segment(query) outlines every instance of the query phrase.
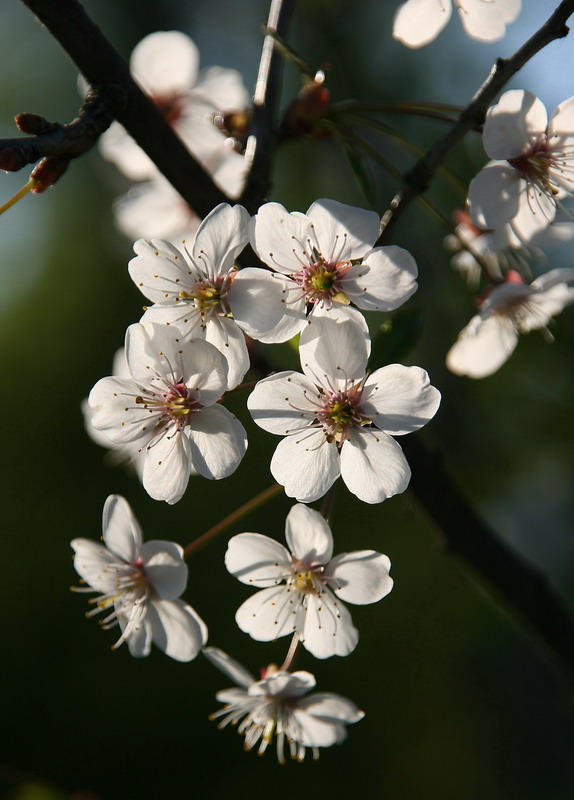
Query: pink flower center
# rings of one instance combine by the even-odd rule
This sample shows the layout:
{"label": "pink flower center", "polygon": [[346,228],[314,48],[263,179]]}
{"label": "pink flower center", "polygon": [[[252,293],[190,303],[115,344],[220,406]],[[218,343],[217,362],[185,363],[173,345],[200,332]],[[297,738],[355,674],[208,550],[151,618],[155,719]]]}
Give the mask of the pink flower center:
{"label": "pink flower center", "polygon": [[181,290],[179,293],[177,300],[184,300],[193,302],[201,315],[207,320],[215,314],[222,316],[230,316],[231,312],[227,299],[227,295],[235,277],[236,270],[232,269],[226,275],[211,279],[198,280],[193,286],[190,291]]}
{"label": "pink flower center", "polygon": [[316,418],[321,424],[326,434],[327,441],[341,443],[346,441],[351,429],[364,426],[370,424],[370,419],[359,409],[364,381],[360,381],[347,390],[325,393]]}
{"label": "pink flower center", "polygon": [[186,99],[185,95],[179,94],[176,92],[168,92],[164,94],[153,95],[151,99],[158,108],[170,126],[175,126],[178,121],[182,118]]}
{"label": "pink flower center", "polygon": [[537,187],[545,194],[552,198],[560,192],[551,174],[551,169],[559,166],[559,161],[551,148],[546,134],[541,134],[537,140],[526,152],[515,158],[508,159],[508,163],[523,175],[526,180]]}
{"label": "pink flower center", "polygon": [[329,262],[313,247],[313,255],[315,260],[311,262],[299,272],[294,274],[293,278],[304,293],[307,303],[315,305],[323,302],[329,309],[335,301],[347,305],[349,301],[342,288],[342,282],[346,273],[352,265],[350,261]]}

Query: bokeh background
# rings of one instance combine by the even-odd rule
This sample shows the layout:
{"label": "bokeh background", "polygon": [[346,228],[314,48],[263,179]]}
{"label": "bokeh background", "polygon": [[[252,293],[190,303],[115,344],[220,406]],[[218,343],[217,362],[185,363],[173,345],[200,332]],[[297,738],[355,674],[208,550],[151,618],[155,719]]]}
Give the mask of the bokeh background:
{"label": "bokeh background", "polygon": [[[177,664],[155,650],[147,660],[134,661],[125,647],[112,653],[113,636],[85,618],[85,597],[67,591],[76,581],[68,541],[77,536],[98,538],[103,501],[112,491],[128,497],[148,537],[188,542],[273,481],[266,466],[277,440],[256,429],[238,395],[229,404],[248,429],[251,447],[238,473],[219,483],[193,479],[183,500],[173,507],[153,502],[130,473],[108,466],[103,453],[84,433],[80,404],[94,382],[108,372],[127,325],[139,318],[142,299],[125,270],[133,245],[115,230],[110,204],[128,185],[95,151],[75,162],[60,183],[43,196],[26,198],[0,219],[0,324],[2,488],[0,579],[2,730],[0,797],[12,800],[144,800],[301,795],[406,800],[428,797],[455,800],[568,800],[574,795],[574,709],[571,680],[500,598],[476,574],[442,550],[439,533],[408,492],[379,506],[365,506],[340,486],[332,519],[337,551],[372,548],[389,554],[396,589],[378,605],[352,609],[362,639],[351,657],[320,662],[301,652],[296,666],[314,672],[321,690],[348,695],[367,712],[342,746],[323,751],[319,761],[278,766],[271,751],[263,758],[242,752],[242,740],[230,729],[220,732],[207,716],[219,706],[213,694],[230,683],[201,657],[191,664]],[[420,289],[404,309],[421,322],[421,335],[403,361],[425,367],[445,397],[438,418],[419,436],[443,451],[453,476],[500,535],[539,566],[568,601],[574,601],[573,410],[574,308],[556,319],[552,347],[536,332],[524,338],[511,360],[495,376],[475,382],[448,374],[444,354],[473,312],[472,298],[441,246],[446,231],[414,203],[394,233],[394,242],[410,248],[419,263]],[[486,46],[465,38],[457,19],[431,46],[410,52],[391,39],[390,24],[399,0],[299,0],[289,41],[312,66],[330,65],[328,82],[334,98],[381,102],[418,98],[466,105],[498,55],[508,55],[535,30],[556,4],[547,0],[523,0],[523,14],[501,43]],[[85,7],[124,56],[152,30],[181,29],[192,36],[202,51],[202,64],[239,68],[248,86],[254,84],[267,4],[261,0],[88,0]],[[0,33],[0,136],[13,136],[13,115],[28,110],[65,123],[78,113],[77,71],[19,0],[3,0]],[[280,496],[192,558],[187,599],[209,623],[211,644],[222,647],[252,670],[283,658],[287,642],[255,643],[236,628],[232,615],[249,592],[226,573],[223,563],[227,535],[252,529],[281,539],[290,500]],[[285,144],[277,155],[270,198],[302,211],[318,196],[369,207],[339,146],[333,140],[303,139]],[[573,39],[549,45],[510,85],[538,93],[550,109],[574,92]],[[486,159],[474,133],[455,151],[448,166],[468,182]],[[440,122],[387,117],[423,149],[444,129]],[[447,215],[465,199],[439,177],[432,188],[432,198]],[[377,211],[385,208],[397,186],[374,165]],[[401,169],[413,161],[398,146],[371,133],[370,138]],[[1,203],[28,179],[25,172],[0,177]],[[283,106],[301,85],[295,67],[286,65]],[[572,265],[573,245],[552,251],[547,267]]]}

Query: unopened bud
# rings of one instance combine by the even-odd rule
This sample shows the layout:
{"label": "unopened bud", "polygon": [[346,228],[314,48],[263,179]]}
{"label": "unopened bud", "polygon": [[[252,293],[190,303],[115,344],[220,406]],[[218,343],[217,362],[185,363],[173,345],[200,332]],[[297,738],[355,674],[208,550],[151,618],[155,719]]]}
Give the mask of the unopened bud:
{"label": "unopened bud", "polygon": [[58,156],[49,156],[40,161],[33,170],[30,177],[37,182],[32,190],[36,195],[43,192],[57,181],[68,168],[69,160]]}
{"label": "unopened bud", "polygon": [[313,79],[305,84],[295,99],[290,103],[285,112],[281,127],[281,133],[285,136],[295,136],[308,135],[320,137],[327,135],[325,131],[318,130],[316,126],[328,109],[330,102],[330,92],[324,85],[325,74],[321,70]]}
{"label": "unopened bud", "polygon": [[15,118],[15,123],[19,130],[23,133],[31,135],[40,135],[52,131],[59,126],[57,123],[51,123],[42,116],[31,113],[25,112],[18,114]]}

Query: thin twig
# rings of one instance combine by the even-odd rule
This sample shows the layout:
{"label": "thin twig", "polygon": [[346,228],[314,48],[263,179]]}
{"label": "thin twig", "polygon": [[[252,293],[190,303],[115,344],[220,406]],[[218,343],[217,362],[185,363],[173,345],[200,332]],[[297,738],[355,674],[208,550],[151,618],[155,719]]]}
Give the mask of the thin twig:
{"label": "thin twig", "polygon": [[406,209],[414,197],[426,191],[431,179],[448,154],[467,132],[482,125],[488,108],[513,75],[518,71],[543,48],[553,41],[565,37],[570,29],[565,24],[574,11],[574,0],[562,0],[559,6],[542,27],[511,57],[507,59],[499,58],[474,98],[451,128],[440,138],[434,144],[404,177],[404,188],[396,194],[382,219],[383,231],[377,243],[381,244],[387,239],[392,228]]}

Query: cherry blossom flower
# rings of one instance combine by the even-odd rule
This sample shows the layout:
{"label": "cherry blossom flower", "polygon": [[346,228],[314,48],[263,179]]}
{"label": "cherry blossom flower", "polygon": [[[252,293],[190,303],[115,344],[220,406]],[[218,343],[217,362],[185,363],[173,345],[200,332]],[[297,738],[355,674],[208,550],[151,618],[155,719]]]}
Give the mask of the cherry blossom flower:
{"label": "cherry blossom flower", "polygon": [[393,37],[408,47],[417,48],[425,45],[434,40],[447,24],[451,16],[453,3],[457,9],[464,29],[468,36],[479,41],[489,42],[501,39],[506,34],[506,26],[515,20],[521,9],[521,0],[407,0],[397,11],[394,22]]}
{"label": "cherry blossom flower", "polygon": [[545,108],[540,100],[530,93],[522,90],[512,90],[503,94],[498,103],[489,109],[483,132],[483,142],[486,153],[492,159],[470,183],[468,199],[473,222],[480,227],[497,229],[509,222],[515,235],[523,242],[528,242],[532,236],[552,223],[565,197],[574,192],[574,97],[560,103],[548,122]]}
{"label": "cherry blossom flower", "polygon": [[138,442],[145,455],[143,470],[143,485],[152,498],[173,504],[183,496],[192,468],[203,476],[212,479],[221,479],[235,471],[245,453],[247,442],[244,428],[234,416],[218,402],[227,387],[227,361],[213,345],[198,339],[183,341],[177,338],[178,329],[146,323],[129,326],[126,336],[126,358],[131,378],[106,377],[100,380],[90,392],[89,403],[93,410],[92,425],[118,444]]}
{"label": "cherry blossom flower", "polygon": [[288,371],[269,376],[258,383],[248,399],[248,407],[256,423],[265,430],[285,437],[277,446],[271,462],[271,471],[275,479],[285,487],[286,494],[302,502],[311,502],[322,497],[340,474],[349,491],[367,503],[378,503],[406,489],[410,478],[410,471],[401,448],[392,437],[418,430],[433,417],[439,407],[440,393],[430,385],[427,373],[423,369],[393,364],[366,374],[370,345],[367,330],[350,318],[313,316],[301,335],[300,356],[304,374]]}
{"label": "cherry blossom flower", "polygon": [[376,213],[327,199],[322,199],[313,203],[306,214],[288,212],[279,203],[267,203],[260,208],[253,223],[252,244],[258,256],[275,272],[282,285],[286,306],[286,313],[282,323],[274,327],[270,334],[258,337],[263,342],[281,342],[291,338],[303,329],[308,306],[317,314],[332,313],[351,304],[365,310],[391,311],[404,303],[416,290],[417,267],[413,257],[405,250],[397,246],[373,247],[380,233],[380,220]]}
{"label": "cherry blossom flower", "polygon": [[179,661],[190,661],[196,657],[207,640],[207,628],[197,613],[179,598],[187,583],[188,570],[183,558],[183,550],[177,543],[166,541],[151,541],[143,543],[141,529],[127,501],[122,496],[112,495],[107,498],[103,512],[103,545],[84,538],[76,538],[70,543],[75,552],[74,567],[90,588],[74,588],[73,591],[97,593],[89,602],[95,606],[86,616],[108,612],[101,624],[105,630],[120,625],[121,634],[112,649],[126,642],[133,657],[141,657],[149,655],[152,642],[172,658]]}
{"label": "cherry blossom flower", "polygon": [[[130,69],[134,78],[155,103],[195,157],[212,173],[224,158],[233,158],[241,164],[243,156],[233,151],[233,142],[218,129],[212,120],[217,113],[244,109],[248,102],[248,94],[240,75],[234,70],[214,67],[198,73],[199,53],[193,41],[184,34],[176,31],[152,33],[141,40],[132,53],[130,60]],[[100,150],[105,158],[112,161],[129,178],[136,181],[150,179],[158,173],[154,163],[118,123],[114,123],[100,139]]]}
{"label": "cherry blossom flower", "polygon": [[141,320],[168,325],[177,325],[185,339],[193,337],[205,339],[216,346],[226,357],[228,365],[228,389],[236,386],[250,366],[244,332],[256,339],[280,323],[284,313],[280,284],[268,270],[257,268],[235,269],[234,260],[248,242],[249,213],[242,207],[220,204],[204,219],[189,250],[183,253],[168,242],[138,240],[133,247],[137,255],[129,264],[130,275],[145,296],[155,303],[146,310]]}
{"label": "cherry blossom flower", "polygon": [[490,289],[480,306],[480,311],[463,330],[447,355],[446,365],[455,374],[478,378],[487,377],[495,372],[504,364],[516,347],[520,333],[542,328],[551,339],[551,334],[546,328],[551,318],[561,312],[567,304],[574,302],[574,288],[569,287],[568,283],[574,282],[574,269],[554,269],[527,284],[516,271],[510,271],[503,282]]}
{"label": "cherry blossom flower", "polygon": [[314,759],[319,758],[319,749],[341,743],[347,737],[345,726],[360,721],[364,716],[364,712],[348,699],[332,693],[315,693],[304,697],[316,684],[314,676],[306,671],[289,672],[272,664],[262,671],[261,679],[257,680],[239,664],[218,648],[206,647],[203,652],[212,663],[237,683],[236,687],[220,691],[216,695],[216,699],[226,705],[210,716],[212,720],[221,718],[218,727],[223,728],[229,724],[238,725],[237,732],[245,737],[244,749],[248,751],[256,747],[259,755],[264,753],[275,737],[277,758],[280,763],[285,763],[285,748],[287,744],[290,757],[299,762],[304,760],[307,747],[311,749]]}
{"label": "cherry blossom flower", "polygon": [[270,641],[289,634],[297,634],[303,646],[317,658],[327,658],[334,655],[345,656],[354,650],[358,641],[358,632],[353,625],[350,614],[340,600],[361,605],[377,602],[390,592],[394,581],[389,577],[390,561],[385,555],[369,550],[346,553],[333,558],[333,538],[329,526],[321,514],[299,503],[290,510],[286,522],[286,538],[289,549],[269,537],[256,533],[243,533],[230,538],[225,558],[225,564],[230,573],[244,583],[263,588],[243,603],[235,615],[239,628],[258,641]]}

